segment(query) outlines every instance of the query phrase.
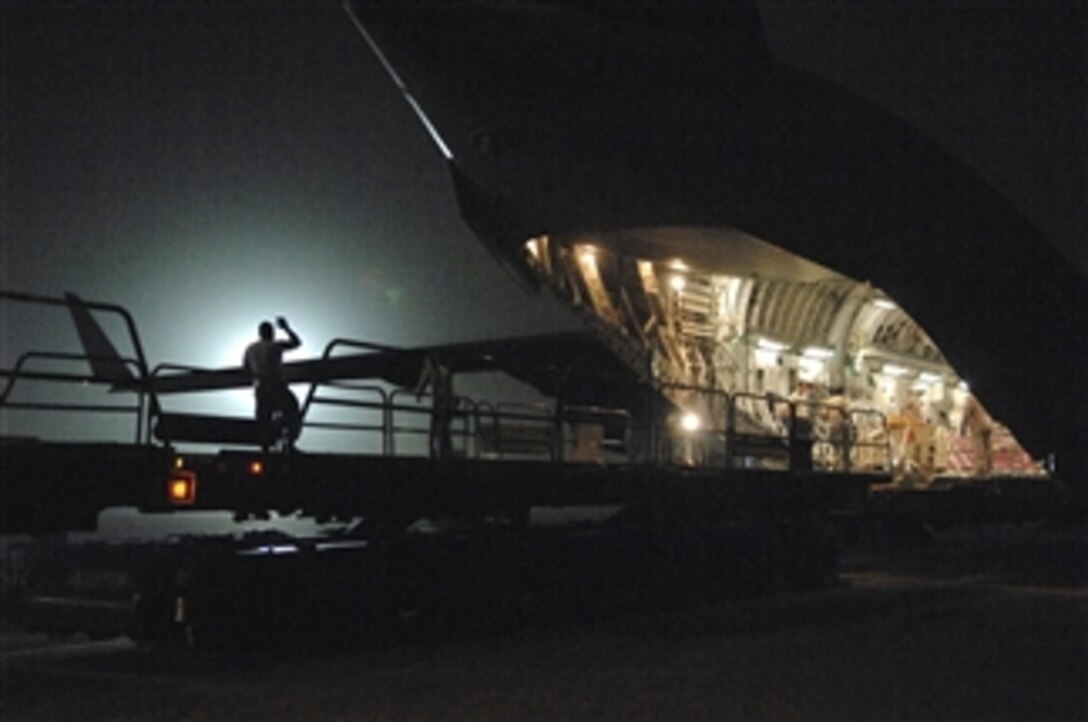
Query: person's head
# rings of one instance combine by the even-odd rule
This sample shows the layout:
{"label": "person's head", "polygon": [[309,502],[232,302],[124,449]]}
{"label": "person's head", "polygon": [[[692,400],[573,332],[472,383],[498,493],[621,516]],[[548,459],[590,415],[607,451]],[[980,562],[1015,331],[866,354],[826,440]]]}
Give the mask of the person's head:
{"label": "person's head", "polygon": [[274,328],[271,322],[267,321],[262,321],[259,326],[258,330],[260,339],[268,341],[273,340],[274,334]]}

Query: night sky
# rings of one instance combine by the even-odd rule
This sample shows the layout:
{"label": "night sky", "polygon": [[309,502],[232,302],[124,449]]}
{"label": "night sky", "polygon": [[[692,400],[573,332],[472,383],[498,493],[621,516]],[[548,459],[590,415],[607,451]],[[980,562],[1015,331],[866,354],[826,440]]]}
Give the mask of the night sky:
{"label": "night sky", "polygon": [[[551,298],[528,295],[500,270],[461,222],[441,157],[337,3],[159,3],[74,4],[17,2],[3,10],[3,239],[0,286],[53,296],[70,289],[86,298],[122,303],[135,313],[150,359],[214,366],[236,364],[259,319],[286,314],[306,341],[303,355],[316,355],[329,338],[347,336],[394,344],[434,343],[570,328],[576,324]],[[870,97],[919,126],[982,173],[1085,269],[1084,13],[1081,2],[1024,2],[977,3],[763,3],[771,53]],[[38,345],[67,323],[28,326],[8,310],[3,353]],[[14,330],[24,334],[16,350],[10,337]]]}
{"label": "night sky", "polygon": [[260,319],[284,313],[304,338],[304,355],[317,354],[336,335],[396,344],[417,344],[527,332],[564,323],[556,305],[527,295],[498,268],[460,222],[445,166],[337,3],[273,5],[271,11],[176,4],[169,9],[131,10],[132,3],[118,3],[103,10],[40,9],[37,3],[6,12],[5,203],[3,286],[53,296],[68,289],[88,298],[124,304],[136,315],[150,359],[212,365],[237,364]]}

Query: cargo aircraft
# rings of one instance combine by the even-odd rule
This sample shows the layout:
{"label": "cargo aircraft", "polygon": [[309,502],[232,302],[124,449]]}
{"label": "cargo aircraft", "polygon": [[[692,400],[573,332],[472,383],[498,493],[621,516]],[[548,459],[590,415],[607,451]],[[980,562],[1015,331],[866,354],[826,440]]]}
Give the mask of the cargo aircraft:
{"label": "cargo aircraft", "polygon": [[[916,519],[918,496],[869,493],[885,481],[972,480],[926,496],[937,518],[1025,518],[1024,487],[1042,488],[1041,510],[1051,512],[1060,497],[1026,476],[1076,481],[1085,464],[1085,280],[985,181],[908,124],[841,88],[773,61],[753,3],[349,2],[346,12],[447,161],[463,218],[499,262],[526,285],[555,293],[585,320],[586,332],[407,349],[343,340],[331,342],[322,358],[285,364],[285,379],[311,383],[303,415],[320,387],[365,380],[379,400],[353,403],[380,421],[350,427],[380,440],[380,450],[324,453],[283,442],[283,454],[252,450],[270,441],[253,420],[166,412],[167,394],[248,386],[243,369],[149,368],[130,316],[118,306],[0,291],[0,301],[67,306],[85,349],[82,355],[27,352],[4,376],[0,405],[19,409],[10,392],[27,381],[98,383],[139,395],[137,443],[47,442],[31,437],[0,437],[6,534],[94,529],[102,509],[134,505],[142,511],[232,510],[241,518],[271,510],[353,522],[341,536],[284,543],[228,537],[46,550],[24,596],[28,628],[128,632],[133,638],[215,643],[235,630],[265,634],[294,625],[304,608],[334,635],[419,614],[520,608],[528,598],[562,608],[571,589],[671,600],[743,589],[827,585],[837,575],[837,533],[827,520],[859,513]],[[443,398],[432,377],[430,410],[396,400],[419,395],[429,365],[447,373],[500,370],[530,384],[553,402],[544,412],[501,414],[486,402]],[[611,508],[590,532],[578,522],[544,529],[540,509]],[[394,449],[404,413],[421,420],[429,454]],[[123,357],[94,318],[97,313],[121,314],[134,350]],[[23,364],[41,360],[91,362],[89,375],[39,372]],[[1004,475],[1027,484],[1003,486],[972,483]],[[214,452],[189,454],[180,443],[215,444]],[[456,414],[460,447],[446,443]]]}
{"label": "cargo aircraft", "polygon": [[960,160],[901,119],[834,84],[775,61],[766,44],[756,3],[391,2],[347,0],[344,8],[448,164],[463,218],[499,262],[530,287],[548,287],[584,315],[597,336],[648,379],[717,387],[731,392],[788,394],[798,383],[846,396],[850,404],[874,406],[909,425],[921,412],[925,434],[978,413],[1005,437],[1001,443],[1073,478],[1086,468],[1086,281],[1014,207]]}
{"label": "cargo aircraft", "polygon": [[[347,13],[448,164],[463,218],[502,265],[527,286],[555,293],[586,320],[587,333],[408,350],[368,344],[363,353],[287,364],[288,379],[306,383],[370,377],[412,387],[428,358],[458,372],[502,369],[554,397],[555,379],[606,368],[616,378],[674,389],[664,394],[696,423],[711,424],[714,411],[685,399],[684,388],[710,389],[750,401],[739,405],[740,423],[772,436],[782,423],[763,396],[814,404],[832,400],[852,410],[875,410],[888,422],[852,431],[862,444],[890,430],[899,472],[977,476],[1065,471],[1068,479],[1083,469],[1085,418],[1085,280],[983,179],[904,121],[832,84],[776,62],[767,48],[755,3],[640,5],[621,3],[348,3]],[[134,378],[78,298],[70,297],[72,311],[98,380],[163,394],[248,385],[242,369],[196,370]],[[156,431],[162,437],[250,438],[254,431],[238,420],[164,414]],[[575,403],[608,405],[610,392],[600,384],[581,384]]]}

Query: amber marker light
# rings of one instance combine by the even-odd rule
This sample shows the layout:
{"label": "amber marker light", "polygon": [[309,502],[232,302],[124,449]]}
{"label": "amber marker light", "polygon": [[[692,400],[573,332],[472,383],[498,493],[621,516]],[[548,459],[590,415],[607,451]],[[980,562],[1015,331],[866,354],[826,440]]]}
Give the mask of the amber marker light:
{"label": "amber marker light", "polygon": [[197,489],[197,477],[194,471],[178,469],[172,473],[168,482],[167,492],[170,503],[177,506],[195,504]]}
{"label": "amber marker light", "polygon": [[254,476],[259,476],[263,474],[265,470],[265,467],[262,461],[258,460],[254,460],[249,463],[248,468],[249,473]]}

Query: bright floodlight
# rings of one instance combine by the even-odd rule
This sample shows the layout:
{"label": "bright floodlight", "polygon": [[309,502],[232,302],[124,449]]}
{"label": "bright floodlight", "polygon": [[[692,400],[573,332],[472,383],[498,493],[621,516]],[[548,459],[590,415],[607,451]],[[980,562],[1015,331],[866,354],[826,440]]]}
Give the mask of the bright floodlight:
{"label": "bright floodlight", "polygon": [[882,371],[885,375],[895,377],[903,377],[911,372],[908,368],[898,365],[889,363],[885,363],[882,368]]}
{"label": "bright floodlight", "polygon": [[768,351],[775,352],[781,352],[785,351],[789,348],[788,344],[772,339],[764,337],[759,337],[757,340],[757,348]]}
{"label": "bright floodlight", "polygon": [[813,359],[824,360],[830,359],[834,356],[834,352],[831,348],[816,346],[810,346],[805,348],[802,355],[807,358]]}

